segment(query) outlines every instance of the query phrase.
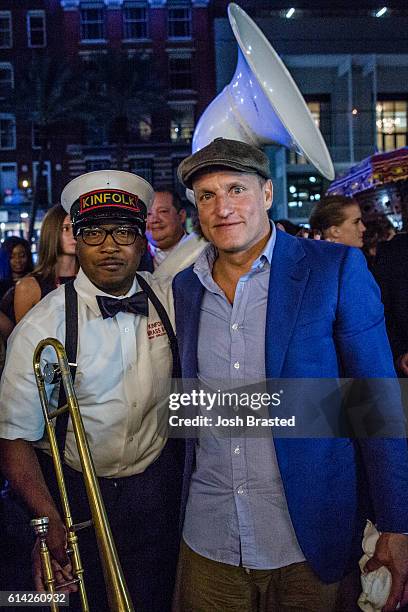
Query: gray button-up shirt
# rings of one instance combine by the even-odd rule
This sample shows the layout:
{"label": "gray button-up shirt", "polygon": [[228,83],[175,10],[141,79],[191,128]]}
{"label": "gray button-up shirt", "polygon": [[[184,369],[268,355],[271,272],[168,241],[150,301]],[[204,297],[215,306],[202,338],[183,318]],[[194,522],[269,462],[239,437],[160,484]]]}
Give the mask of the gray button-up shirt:
{"label": "gray button-up shirt", "polygon": [[[290,519],[274,447],[271,430],[266,429],[263,437],[251,437],[231,430],[227,438],[209,430],[201,437],[196,450],[196,469],[192,477],[183,535],[186,542],[193,550],[205,557],[232,565],[256,569],[273,569],[304,560]],[[212,278],[212,269],[216,256],[216,249],[209,244],[196,261],[194,270],[205,289],[201,306],[198,345],[198,377],[202,383],[210,385],[213,380],[222,381],[227,386],[236,387],[242,381],[262,381],[265,377],[265,328],[270,268],[276,237],[276,231],[273,225],[271,236],[261,256],[254,262],[250,271],[239,279],[233,305],[229,303],[224,293]]]}

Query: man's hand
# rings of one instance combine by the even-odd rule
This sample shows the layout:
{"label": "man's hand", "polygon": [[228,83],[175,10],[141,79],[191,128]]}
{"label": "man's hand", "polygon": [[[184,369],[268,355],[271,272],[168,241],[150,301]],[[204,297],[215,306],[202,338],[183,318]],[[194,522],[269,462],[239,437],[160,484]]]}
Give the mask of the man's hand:
{"label": "man's hand", "polygon": [[[65,527],[60,519],[50,519],[47,539],[47,543],[50,553],[53,572],[57,587],[60,586],[73,579],[72,572],[72,567],[66,552],[67,540]],[[32,552],[32,570],[35,587],[37,591],[45,591],[45,585],[43,579],[40,552],[40,543],[38,537]],[[60,589],[60,592],[73,592],[77,591],[77,585],[69,585],[68,587]]]}
{"label": "man's hand", "polygon": [[393,612],[399,603],[401,608],[408,603],[408,535],[392,533],[382,533],[377,542],[374,555],[367,563],[365,567],[365,571],[373,571],[382,566],[387,567],[391,574],[392,580],[391,591],[382,612]]}
{"label": "man's hand", "polygon": [[405,376],[408,376],[408,353],[403,353],[397,360],[396,365],[398,370],[402,372]]}

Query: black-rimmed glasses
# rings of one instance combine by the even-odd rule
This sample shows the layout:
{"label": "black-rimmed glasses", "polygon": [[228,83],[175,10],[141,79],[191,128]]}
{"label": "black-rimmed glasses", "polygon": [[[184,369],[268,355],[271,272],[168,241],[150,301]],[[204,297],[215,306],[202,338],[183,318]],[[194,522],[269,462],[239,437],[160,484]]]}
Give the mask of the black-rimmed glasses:
{"label": "black-rimmed glasses", "polygon": [[111,230],[99,227],[94,227],[80,228],[77,233],[77,237],[80,234],[84,243],[90,246],[99,246],[105,242],[107,235],[111,235],[115,243],[122,246],[128,246],[133,244],[140,233],[136,227],[119,226]]}

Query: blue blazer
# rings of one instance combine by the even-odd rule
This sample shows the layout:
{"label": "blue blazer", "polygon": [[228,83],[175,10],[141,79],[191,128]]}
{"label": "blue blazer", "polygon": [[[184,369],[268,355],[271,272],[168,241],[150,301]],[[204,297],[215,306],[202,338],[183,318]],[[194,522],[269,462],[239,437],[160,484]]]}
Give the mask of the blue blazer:
{"label": "blue blazer", "polygon": [[[359,250],[319,241],[298,239],[278,231],[271,267],[267,311],[265,362],[267,378],[338,378],[395,377],[378,288]],[[381,531],[408,532],[408,453],[405,439],[368,438],[357,442],[346,438],[316,438],[312,439],[276,438],[274,443],[291,519],[302,551],[316,573],[324,582],[335,582],[341,578],[350,562],[361,552],[361,537],[366,518],[371,518]],[[177,275],[173,284],[177,330],[183,378],[197,378],[197,340],[203,287],[191,266]],[[187,440],[183,490],[184,508],[187,499],[191,475],[194,468],[195,440]],[[380,397],[385,402],[388,417],[403,426],[404,421],[400,403],[393,398]]]}

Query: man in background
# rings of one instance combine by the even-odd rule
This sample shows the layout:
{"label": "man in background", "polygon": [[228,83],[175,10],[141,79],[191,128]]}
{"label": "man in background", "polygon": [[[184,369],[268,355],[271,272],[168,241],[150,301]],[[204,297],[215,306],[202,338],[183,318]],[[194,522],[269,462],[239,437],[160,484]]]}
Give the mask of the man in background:
{"label": "man in background", "polygon": [[186,217],[186,211],[180,198],[174,191],[166,189],[162,191],[156,191],[155,194],[152,207],[148,214],[147,221],[147,235],[149,243],[148,249],[152,257],[154,270],[176,249],[188,238],[184,228]]}
{"label": "man in background", "polygon": [[373,269],[374,275],[381,289],[388,335],[394,358],[395,366],[400,377],[408,377],[408,329],[407,318],[408,296],[408,234],[399,234],[390,241],[379,243]]}

